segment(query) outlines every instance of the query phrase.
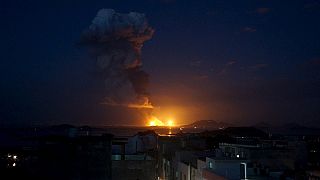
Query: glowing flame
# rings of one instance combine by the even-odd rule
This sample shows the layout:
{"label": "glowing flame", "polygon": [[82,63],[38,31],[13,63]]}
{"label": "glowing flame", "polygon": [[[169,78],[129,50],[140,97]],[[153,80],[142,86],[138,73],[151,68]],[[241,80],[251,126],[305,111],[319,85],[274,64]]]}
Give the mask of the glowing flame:
{"label": "glowing flame", "polygon": [[170,118],[167,122],[167,126],[171,127],[174,126],[174,121],[171,119]]}
{"label": "glowing flame", "polygon": [[167,123],[165,123],[156,117],[155,116],[151,116],[148,121],[147,126],[164,126],[173,127],[175,124],[173,119],[169,119],[165,122]]}
{"label": "glowing flame", "polygon": [[154,116],[152,116],[149,120],[148,124],[146,125],[149,126],[164,126],[165,124],[156,117]]}

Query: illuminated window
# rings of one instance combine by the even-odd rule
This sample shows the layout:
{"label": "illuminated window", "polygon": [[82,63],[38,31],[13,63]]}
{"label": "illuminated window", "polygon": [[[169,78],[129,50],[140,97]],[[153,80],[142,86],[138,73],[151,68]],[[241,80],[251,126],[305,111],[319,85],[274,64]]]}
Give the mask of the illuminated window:
{"label": "illuminated window", "polygon": [[212,169],[213,169],[213,163],[211,162],[209,162],[209,168]]}

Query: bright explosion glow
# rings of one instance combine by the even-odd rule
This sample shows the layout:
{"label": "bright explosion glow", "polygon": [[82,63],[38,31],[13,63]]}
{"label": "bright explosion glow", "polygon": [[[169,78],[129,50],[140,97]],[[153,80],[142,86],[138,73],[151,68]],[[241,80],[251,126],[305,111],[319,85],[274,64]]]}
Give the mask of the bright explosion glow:
{"label": "bright explosion glow", "polygon": [[154,116],[152,116],[148,121],[147,126],[166,126],[170,127],[174,126],[174,121],[172,119],[168,119],[166,123],[163,122],[156,117]]}
{"label": "bright explosion glow", "polygon": [[174,121],[170,119],[167,121],[167,126],[171,127],[174,126]]}

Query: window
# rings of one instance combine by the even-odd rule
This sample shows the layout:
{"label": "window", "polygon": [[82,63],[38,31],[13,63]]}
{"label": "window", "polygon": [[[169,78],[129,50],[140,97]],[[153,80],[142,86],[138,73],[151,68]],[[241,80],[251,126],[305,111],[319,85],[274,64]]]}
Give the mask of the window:
{"label": "window", "polygon": [[211,162],[209,162],[209,168],[212,169],[213,169],[213,163]]}

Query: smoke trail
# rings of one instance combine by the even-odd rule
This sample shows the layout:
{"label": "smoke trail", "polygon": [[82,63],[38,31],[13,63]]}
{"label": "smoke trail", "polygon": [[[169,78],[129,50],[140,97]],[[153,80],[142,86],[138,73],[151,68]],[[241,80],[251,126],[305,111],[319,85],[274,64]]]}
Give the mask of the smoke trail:
{"label": "smoke trail", "polygon": [[[104,78],[106,86],[108,90],[107,96],[104,104],[115,105],[124,105],[138,108],[141,107],[151,108],[152,106],[149,100],[148,86],[149,82],[149,75],[141,69],[142,65],[141,56],[141,50],[143,43],[151,38],[154,32],[154,31],[148,24],[144,14],[133,12],[126,14],[121,14],[116,12],[112,9],[101,9],[93,20],[92,23],[86,31],[82,34],[81,43],[89,48],[90,52],[96,57],[96,62]],[[131,96],[126,90],[124,94],[123,91],[129,83],[135,94],[134,100],[128,100]]]}

